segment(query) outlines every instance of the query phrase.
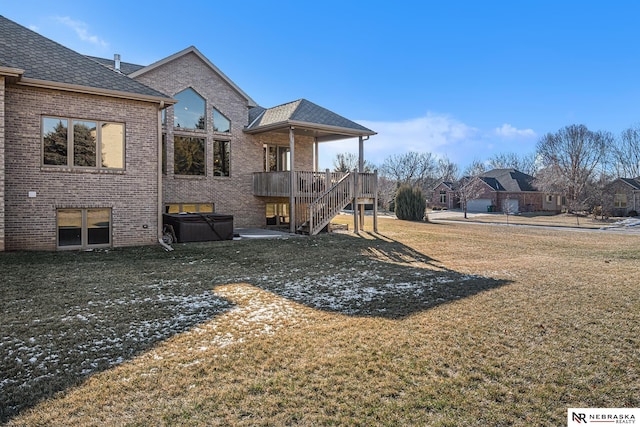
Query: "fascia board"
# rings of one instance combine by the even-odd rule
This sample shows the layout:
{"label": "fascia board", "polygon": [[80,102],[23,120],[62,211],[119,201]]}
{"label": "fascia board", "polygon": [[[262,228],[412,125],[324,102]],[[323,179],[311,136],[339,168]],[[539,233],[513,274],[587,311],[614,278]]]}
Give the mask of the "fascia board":
{"label": "fascia board", "polygon": [[24,77],[17,82],[18,85],[51,89],[80,93],[94,95],[98,95],[126,99],[144,101],[158,103],[163,103],[166,105],[172,105],[178,102],[172,98],[132,93],[131,92],[119,91],[97,88],[78,85],[34,79]]}

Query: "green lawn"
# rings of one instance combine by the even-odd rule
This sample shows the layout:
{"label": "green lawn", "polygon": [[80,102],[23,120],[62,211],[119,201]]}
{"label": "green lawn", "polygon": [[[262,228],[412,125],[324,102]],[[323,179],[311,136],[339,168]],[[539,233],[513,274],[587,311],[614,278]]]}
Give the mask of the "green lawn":
{"label": "green lawn", "polygon": [[3,274],[0,351],[0,420],[14,425],[323,425],[327,424],[368,425],[564,425],[567,407],[640,407],[640,285],[640,238],[605,232],[563,232],[516,227],[413,223],[382,218],[379,235],[340,234],[272,240],[248,240],[178,245],[173,253],[154,247],[67,253],[2,253],[0,259]]}

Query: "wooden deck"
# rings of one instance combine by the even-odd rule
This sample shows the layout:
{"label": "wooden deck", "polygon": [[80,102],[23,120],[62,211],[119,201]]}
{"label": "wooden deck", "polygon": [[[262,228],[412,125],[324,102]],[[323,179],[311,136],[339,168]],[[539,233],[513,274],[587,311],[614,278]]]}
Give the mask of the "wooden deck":
{"label": "wooden deck", "polygon": [[294,223],[291,229],[312,234],[316,234],[329,223],[331,219],[350,203],[357,205],[368,203],[375,203],[377,199],[377,173],[339,173],[327,171],[323,172],[297,171],[293,172],[261,172],[253,174],[253,195],[261,197],[285,197],[294,203]]}

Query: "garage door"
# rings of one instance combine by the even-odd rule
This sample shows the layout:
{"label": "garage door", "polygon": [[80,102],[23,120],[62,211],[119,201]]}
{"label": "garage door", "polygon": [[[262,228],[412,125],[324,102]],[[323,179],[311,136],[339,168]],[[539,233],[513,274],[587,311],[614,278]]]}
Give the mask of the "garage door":
{"label": "garage door", "polygon": [[470,212],[488,212],[488,211],[487,207],[491,205],[491,199],[476,199],[472,200],[469,200],[467,204],[467,211]]}
{"label": "garage door", "polygon": [[503,212],[510,214],[518,213],[519,211],[519,201],[516,199],[509,199],[503,201],[503,206],[502,208]]}

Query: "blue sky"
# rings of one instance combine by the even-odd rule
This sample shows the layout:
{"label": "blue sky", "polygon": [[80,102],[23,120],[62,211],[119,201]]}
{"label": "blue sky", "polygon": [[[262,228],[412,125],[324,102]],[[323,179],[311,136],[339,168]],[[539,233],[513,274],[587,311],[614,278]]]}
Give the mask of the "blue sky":
{"label": "blue sky", "polygon": [[[511,152],[524,154],[533,152],[540,136],[571,124],[584,124],[593,130],[621,131],[640,122],[640,24],[640,2],[629,0],[594,1],[590,0],[430,1],[369,1],[325,0],[318,2],[269,0],[219,1],[74,1],[38,2],[2,2],[0,14],[81,53],[110,58],[118,52],[126,62],[148,64],[194,45],[261,106],[270,107],[303,97],[379,132],[365,143],[365,157],[378,166],[390,155],[415,150],[447,157],[463,168],[474,159],[485,160],[495,154]],[[330,167],[335,153],[358,150],[354,140],[321,145],[321,167]]]}

